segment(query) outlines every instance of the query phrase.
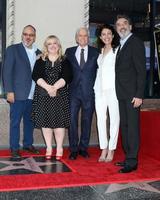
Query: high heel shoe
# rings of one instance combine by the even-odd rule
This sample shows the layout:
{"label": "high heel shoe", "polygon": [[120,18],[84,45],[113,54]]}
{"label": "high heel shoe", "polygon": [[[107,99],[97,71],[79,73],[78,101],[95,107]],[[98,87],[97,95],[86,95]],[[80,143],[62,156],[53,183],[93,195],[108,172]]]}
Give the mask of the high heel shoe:
{"label": "high heel shoe", "polygon": [[57,149],[56,155],[56,159],[57,161],[62,159],[63,153],[63,148],[59,149]]}
{"label": "high heel shoe", "polygon": [[46,160],[51,160],[52,156],[52,150],[46,150],[46,155],[45,156]]}
{"label": "high heel shoe", "polygon": [[58,161],[62,160],[62,156],[56,156],[56,160]]}
{"label": "high heel shoe", "polygon": [[52,156],[53,155],[45,155],[46,160],[51,160]]}
{"label": "high heel shoe", "polygon": [[98,162],[105,162],[105,157],[101,157],[101,155],[98,160]]}
{"label": "high heel shoe", "polygon": [[105,162],[111,162],[113,160],[114,154],[114,150],[109,150],[108,153],[107,158],[106,156]]}
{"label": "high heel shoe", "polygon": [[98,160],[98,162],[105,162],[106,157],[108,150],[107,149],[103,149],[100,156]]}

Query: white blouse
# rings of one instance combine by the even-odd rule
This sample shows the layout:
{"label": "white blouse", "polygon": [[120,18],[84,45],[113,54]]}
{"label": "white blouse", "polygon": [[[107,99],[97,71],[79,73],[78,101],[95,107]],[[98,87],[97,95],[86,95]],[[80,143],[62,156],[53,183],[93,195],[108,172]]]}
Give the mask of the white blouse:
{"label": "white blouse", "polygon": [[116,49],[114,53],[112,49],[105,55],[101,54],[100,54],[97,61],[98,65],[97,75],[96,78],[94,87],[95,93],[102,93],[107,90],[110,89],[115,89],[115,63],[117,50]]}

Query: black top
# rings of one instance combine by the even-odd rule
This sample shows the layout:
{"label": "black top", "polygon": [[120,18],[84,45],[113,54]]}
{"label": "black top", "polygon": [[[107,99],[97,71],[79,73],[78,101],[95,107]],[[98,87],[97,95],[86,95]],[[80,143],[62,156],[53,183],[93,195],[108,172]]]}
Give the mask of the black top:
{"label": "black top", "polygon": [[68,88],[67,83],[70,83],[72,79],[72,71],[70,67],[70,64],[68,60],[64,58],[61,60],[57,60],[53,63],[48,59],[44,60],[40,59],[36,61],[35,67],[34,67],[32,76],[34,81],[35,81],[36,83],[39,78],[43,78],[48,84],[52,85],[61,78],[63,78],[66,82],[65,86],[59,89],[57,95],[54,97],[49,96],[48,92],[44,89],[38,85],[36,84],[34,96],[33,100],[32,113],[32,119],[36,128],[65,128],[69,127],[70,123],[70,112],[69,107]]}
{"label": "black top", "polygon": [[[40,59],[37,60],[34,67],[32,74],[32,78],[35,82],[36,83],[39,78],[43,78],[46,82],[47,80],[47,78],[44,65],[48,65],[52,66],[52,62],[48,59],[44,60],[43,61],[41,57]],[[59,79],[62,78],[64,79],[67,84],[71,82],[72,78],[72,70],[70,66],[70,62],[67,60],[69,59],[63,58],[62,61],[56,60],[58,61],[55,61],[54,65],[59,62],[62,62],[62,68],[59,72],[58,75],[59,73]]]}

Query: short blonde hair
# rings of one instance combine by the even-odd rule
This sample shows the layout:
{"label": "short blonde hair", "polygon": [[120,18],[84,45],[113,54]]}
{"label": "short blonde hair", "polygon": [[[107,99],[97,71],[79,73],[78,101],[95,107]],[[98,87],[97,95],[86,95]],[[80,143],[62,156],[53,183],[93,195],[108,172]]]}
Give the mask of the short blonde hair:
{"label": "short blonde hair", "polygon": [[61,60],[62,58],[62,47],[60,41],[58,37],[54,35],[50,35],[45,39],[42,51],[42,59],[44,59],[45,60],[48,56],[48,51],[47,44],[48,40],[53,39],[55,39],[59,47],[58,55],[58,59]]}

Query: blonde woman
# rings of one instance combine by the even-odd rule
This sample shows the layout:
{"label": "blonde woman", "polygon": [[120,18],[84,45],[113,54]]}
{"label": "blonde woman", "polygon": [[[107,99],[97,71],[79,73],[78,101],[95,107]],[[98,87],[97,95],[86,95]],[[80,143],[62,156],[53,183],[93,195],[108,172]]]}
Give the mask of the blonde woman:
{"label": "blonde woman", "polygon": [[55,35],[50,35],[45,40],[42,54],[41,58],[36,61],[33,71],[32,77],[36,84],[35,92],[33,102],[33,107],[32,118],[34,122],[36,128],[42,128],[42,130],[46,145],[46,159],[51,159],[52,155],[52,138],[54,133],[56,144],[56,159],[59,160],[62,158],[63,152],[63,141],[65,134],[65,128],[68,128],[70,124],[70,117],[69,108],[68,93],[67,84],[71,81],[72,77],[72,73],[69,62],[66,58],[62,56],[62,48],[59,40]]}

